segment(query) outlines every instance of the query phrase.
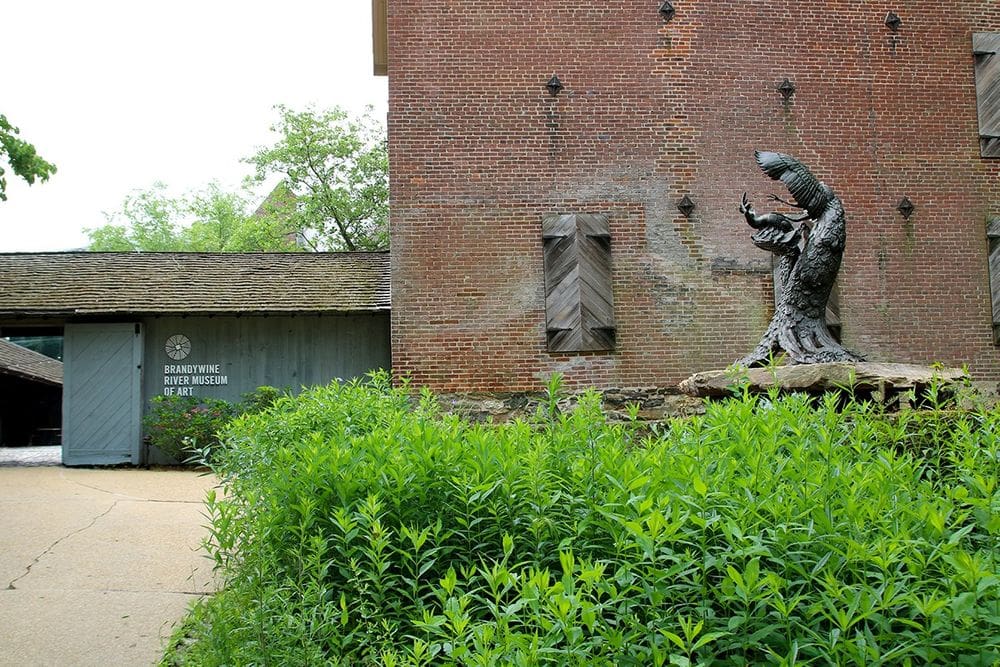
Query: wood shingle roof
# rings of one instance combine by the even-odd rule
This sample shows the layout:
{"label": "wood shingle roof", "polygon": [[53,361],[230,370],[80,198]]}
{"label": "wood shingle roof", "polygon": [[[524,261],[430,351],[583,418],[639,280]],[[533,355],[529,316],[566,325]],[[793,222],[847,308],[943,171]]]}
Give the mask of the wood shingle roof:
{"label": "wood shingle roof", "polygon": [[389,252],[305,253],[118,253],[64,252],[0,254],[0,315],[31,316],[72,316],[120,314],[331,313],[388,312],[390,305]]}
{"label": "wood shingle roof", "polygon": [[10,375],[53,385],[63,385],[63,364],[59,361],[20,346],[0,338],[0,375]]}

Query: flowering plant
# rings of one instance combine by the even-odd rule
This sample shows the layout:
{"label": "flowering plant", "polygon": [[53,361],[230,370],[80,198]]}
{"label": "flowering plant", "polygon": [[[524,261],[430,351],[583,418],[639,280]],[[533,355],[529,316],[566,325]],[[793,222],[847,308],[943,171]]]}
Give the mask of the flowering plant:
{"label": "flowering plant", "polygon": [[196,449],[211,448],[218,444],[217,432],[238,413],[237,407],[229,401],[211,398],[187,396],[158,396],[152,399],[150,409],[143,420],[144,430],[149,442],[166,454],[178,460],[186,460]]}

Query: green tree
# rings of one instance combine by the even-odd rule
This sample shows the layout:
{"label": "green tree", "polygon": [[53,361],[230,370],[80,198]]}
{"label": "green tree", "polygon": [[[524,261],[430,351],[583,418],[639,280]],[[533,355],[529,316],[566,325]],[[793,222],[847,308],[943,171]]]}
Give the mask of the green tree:
{"label": "green tree", "polygon": [[[11,124],[4,115],[0,113],[0,158],[5,158],[14,174],[24,180],[30,185],[34,183],[36,178],[44,182],[48,180],[50,176],[56,172],[56,167],[39,156],[34,146],[18,137],[19,129]],[[6,189],[7,183],[4,168],[0,165],[0,201],[7,201]]]}
{"label": "green tree", "polygon": [[299,112],[280,105],[276,107],[280,119],[271,129],[279,137],[274,145],[260,150],[245,161],[255,167],[257,181],[262,182],[275,174],[280,175],[296,199],[296,214],[306,242],[315,250],[374,250],[388,247],[388,155],[384,125],[373,118],[371,107],[361,117],[353,117],[341,108],[320,111],[310,108]]}
{"label": "green tree", "polygon": [[119,211],[107,215],[107,225],[84,230],[90,238],[90,251],[231,251],[364,250],[385,249],[388,245],[388,160],[384,125],[373,119],[371,109],[357,119],[339,108],[325,111],[306,110],[301,112],[278,106],[279,122],[270,128],[279,136],[275,144],[244,160],[255,167],[255,175],[248,183],[264,183],[279,174],[281,181],[255,211],[246,192],[228,192],[213,183],[201,190],[181,197],[171,197],[162,183],[128,195]]}
{"label": "green tree", "polygon": [[156,182],[150,189],[137,191],[126,198],[120,211],[107,215],[108,225],[84,230],[90,238],[89,251],[179,251],[212,252],[293,251],[301,249],[296,245],[297,230],[288,226],[295,222],[280,211],[263,207],[251,213],[249,196],[243,193],[225,191],[215,182],[205,188],[180,197],[170,197],[164,184]]}
{"label": "green tree", "polygon": [[104,215],[109,223],[101,227],[84,229],[90,239],[89,249],[97,251],[180,251],[179,231],[177,220],[184,205],[167,195],[165,183],[157,182],[148,190],[136,191],[126,197],[120,211]]}
{"label": "green tree", "polygon": [[255,211],[251,212],[250,198],[246,193],[225,191],[213,182],[207,188],[191,194],[186,201],[187,205],[186,212],[192,219],[189,226],[182,228],[180,235],[183,250],[207,252],[281,252],[302,250],[295,242],[299,236],[299,229],[295,226],[296,220],[277,207],[269,205],[271,197]]}

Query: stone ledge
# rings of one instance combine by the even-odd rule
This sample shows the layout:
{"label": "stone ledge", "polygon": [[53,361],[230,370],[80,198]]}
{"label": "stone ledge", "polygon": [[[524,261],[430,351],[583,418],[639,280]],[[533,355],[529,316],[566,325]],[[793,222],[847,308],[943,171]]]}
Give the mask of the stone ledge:
{"label": "stone ledge", "polygon": [[[608,418],[613,421],[627,419],[629,405],[638,405],[638,419],[645,421],[654,421],[704,412],[704,405],[702,400],[679,394],[676,387],[636,387],[632,388],[613,388],[600,391],[603,409]],[[441,394],[437,397],[442,408],[446,412],[459,415],[473,421],[482,422],[490,420],[499,422],[532,416],[547,400],[542,392],[498,393],[486,393]],[[559,410],[568,411],[574,409],[581,391],[567,391],[559,401]]]}
{"label": "stone ledge", "polygon": [[776,386],[782,391],[798,391],[812,393],[839,391],[849,388],[857,392],[880,394],[884,397],[912,390],[920,393],[935,381],[946,385],[970,379],[968,373],[963,369],[896,363],[864,362],[835,362],[831,363],[780,366],[769,368],[737,368],[707,371],[695,374],[678,384],[680,391],[690,396],[701,397],[723,397],[735,393],[735,386],[745,378],[751,391],[764,392]]}

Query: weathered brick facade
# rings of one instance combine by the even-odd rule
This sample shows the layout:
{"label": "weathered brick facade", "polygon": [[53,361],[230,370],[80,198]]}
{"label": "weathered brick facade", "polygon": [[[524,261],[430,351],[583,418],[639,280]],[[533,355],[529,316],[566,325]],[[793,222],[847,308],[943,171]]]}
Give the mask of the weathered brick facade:
{"label": "weathered brick facade", "polygon": [[[388,5],[391,177],[393,363],[397,373],[442,391],[532,390],[554,371],[562,372],[571,386],[670,386],[695,371],[725,366],[751,350],[766,327],[773,306],[769,256],[753,246],[737,207],[745,190],[761,210],[772,207],[766,193],[788,194],[757,170],[754,148],[790,152],[836,190],[847,208],[848,243],[839,282],[844,344],[874,360],[967,364],[978,379],[1000,379],[1000,350],[993,345],[985,228],[988,217],[1000,215],[1000,160],[980,159],[971,33],[1000,30],[1000,4],[991,0],[956,0],[949,3],[743,0],[675,0],[676,16],[668,23],[657,14],[661,0],[390,0]],[[546,349],[541,220],[552,212],[604,213],[610,216],[617,349],[609,353],[552,356]],[[895,208],[904,194],[917,207],[908,221]],[[685,193],[697,204],[689,219],[675,207]],[[553,97],[544,85],[555,73],[566,87]],[[776,88],[786,77],[797,89],[787,102]],[[903,20],[896,34],[883,23],[890,9]]]}

